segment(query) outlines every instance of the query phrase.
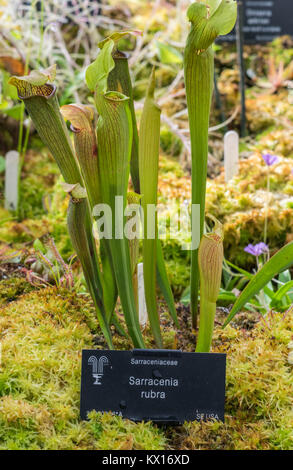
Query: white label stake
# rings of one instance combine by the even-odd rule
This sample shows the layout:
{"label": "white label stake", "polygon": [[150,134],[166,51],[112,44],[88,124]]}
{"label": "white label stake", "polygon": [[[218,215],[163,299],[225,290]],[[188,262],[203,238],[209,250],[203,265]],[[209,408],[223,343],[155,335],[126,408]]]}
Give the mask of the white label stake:
{"label": "white label stake", "polygon": [[225,134],[224,139],[224,159],[225,177],[225,181],[228,182],[235,176],[238,174],[239,166],[239,137],[237,131],[230,131]]}
{"label": "white label stake", "polygon": [[142,327],[145,327],[146,324],[148,319],[146,304],[145,297],[144,280],[143,267],[143,263],[139,263],[137,266],[137,272],[138,292],[139,314],[139,322]]}
{"label": "white label stake", "polygon": [[16,211],[18,207],[18,193],[19,171],[19,153],[16,151],[10,151],[6,154],[5,171],[5,209],[12,211]]}

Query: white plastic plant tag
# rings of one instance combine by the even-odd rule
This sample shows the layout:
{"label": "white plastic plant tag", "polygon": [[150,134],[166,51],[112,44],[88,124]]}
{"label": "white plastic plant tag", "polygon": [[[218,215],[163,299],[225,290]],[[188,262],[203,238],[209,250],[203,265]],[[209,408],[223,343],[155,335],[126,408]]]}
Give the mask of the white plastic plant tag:
{"label": "white plastic plant tag", "polygon": [[143,263],[139,263],[137,266],[137,273],[138,291],[139,313],[139,322],[142,327],[145,327],[146,324],[148,319],[146,304],[145,298],[144,281],[143,267]]}
{"label": "white plastic plant tag", "polygon": [[18,194],[19,172],[19,153],[16,151],[10,151],[6,154],[5,173],[5,209],[13,211],[16,211],[18,207]]}
{"label": "white plastic plant tag", "polygon": [[238,174],[239,166],[239,137],[237,131],[230,131],[225,134],[224,139],[224,159],[225,177],[225,181],[228,182],[235,176]]}

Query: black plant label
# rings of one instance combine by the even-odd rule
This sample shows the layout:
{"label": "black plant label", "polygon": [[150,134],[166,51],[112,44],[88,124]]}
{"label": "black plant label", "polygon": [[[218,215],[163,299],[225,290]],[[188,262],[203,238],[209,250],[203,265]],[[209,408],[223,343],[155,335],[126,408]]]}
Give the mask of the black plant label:
{"label": "black plant label", "polygon": [[172,350],[136,350],[130,351],[82,350],[81,398],[80,407],[81,418],[86,419],[90,411],[110,412],[135,421],[145,421],[149,420],[162,423],[182,423],[186,421],[204,421],[211,420],[224,421],[225,387],[226,355],[209,353],[188,353]]}
{"label": "black plant label", "polygon": [[[245,44],[256,44],[270,42],[279,36],[288,35],[292,36],[293,26],[292,4],[292,0],[242,0],[243,8],[243,18],[242,20]],[[235,28],[229,35],[220,37],[216,42],[231,41],[235,41]]]}

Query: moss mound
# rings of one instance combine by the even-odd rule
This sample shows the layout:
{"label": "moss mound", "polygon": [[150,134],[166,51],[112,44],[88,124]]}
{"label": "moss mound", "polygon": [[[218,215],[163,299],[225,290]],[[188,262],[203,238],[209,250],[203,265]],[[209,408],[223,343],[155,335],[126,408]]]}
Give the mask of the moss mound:
{"label": "moss mound", "polygon": [[254,329],[250,331],[228,327],[224,330],[220,329],[216,330],[214,340],[214,352],[227,352],[226,418],[226,423],[211,422],[207,423],[187,423],[182,426],[169,431],[168,437],[172,442],[172,448],[194,450],[198,449],[205,450],[293,450],[293,370],[288,357],[290,350],[288,346],[292,340],[293,322],[292,312],[286,316],[276,314],[257,324]]}
{"label": "moss mound", "polygon": [[20,277],[14,277],[0,281],[0,305],[14,300],[18,297],[23,294],[31,291],[32,287],[24,278]]}
{"label": "moss mound", "polygon": [[[0,449],[218,449],[293,449],[293,371],[288,359],[290,342],[292,342],[293,316],[276,314],[258,323],[250,330],[242,329],[240,321],[222,331],[220,327],[215,331],[213,350],[227,353],[226,423],[189,423],[175,427],[158,427],[150,423],[134,423],[109,414],[92,413],[90,421],[82,422],[79,418],[79,397],[81,352],[83,348],[104,348],[104,343],[99,332],[88,297],[60,289],[46,288],[25,294],[14,301],[5,304],[0,311],[0,339],[2,347],[2,361],[0,371]],[[182,330],[174,342],[174,332],[168,322],[164,322],[165,338],[168,347],[182,347],[190,351],[194,349],[193,335],[186,336],[183,329],[189,326],[181,315]],[[116,347],[129,348],[129,343],[115,335]]]}
{"label": "moss mound", "polygon": [[90,422],[80,422],[79,417],[80,362],[82,349],[95,347],[93,342],[97,327],[93,314],[91,304],[87,299],[74,293],[48,288],[24,295],[16,301],[8,303],[0,312],[0,339],[2,346],[2,361],[0,369],[0,449],[116,449],[120,448],[155,449],[165,448],[166,439],[158,428],[149,423],[138,425],[110,415],[93,414]]}
{"label": "moss mound", "polygon": [[19,215],[21,219],[28,218],[36,219],[43,215],[46,211],[44,201],[44,196],[51,194],[55,182],[59,175],[59,170],[53,158],[45,149],[40,150],[30,150],[26,153],[21,175],[20,194],[20,200]]}

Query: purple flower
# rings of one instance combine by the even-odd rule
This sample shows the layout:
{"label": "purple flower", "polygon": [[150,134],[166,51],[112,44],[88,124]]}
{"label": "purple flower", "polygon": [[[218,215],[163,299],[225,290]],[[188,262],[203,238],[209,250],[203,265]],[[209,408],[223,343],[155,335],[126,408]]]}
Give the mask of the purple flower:
{"label": "purple flower", "polygon": [[271,166],[279,162],[279,160],[278,156],[269,154],[263,154],[262,157],[265,162],[268,165],[266,166]]}
{"label": "purple flower", "polygon": [[243,250],[246,252],[256,257],[257,257],[269,251],[269,249],[267,245],[264,243],[262,242],[255,245],[250,244]]}

